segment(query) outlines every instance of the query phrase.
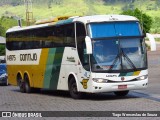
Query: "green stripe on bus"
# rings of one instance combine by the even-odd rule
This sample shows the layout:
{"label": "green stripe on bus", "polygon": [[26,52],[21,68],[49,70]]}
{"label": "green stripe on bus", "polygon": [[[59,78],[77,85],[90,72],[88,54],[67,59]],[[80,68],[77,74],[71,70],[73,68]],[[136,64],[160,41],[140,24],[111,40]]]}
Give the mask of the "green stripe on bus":
{"label": "green stripe on bus", "polygon": [[120,73],[119,77],[124,76],[138,76],[140,73],[140,71],[136,71],[134,72],[122,73]]}
{"label": "green stripe on bus", "polygon": [[45,74],[44,79],[44,85],[43,83],[44,88],[49,88],[50,86],[50,80],[52,79],[50,79],[52,75],[51,72],[52,74],[53,59],[54,61],[56,49],[49,49],[48,57],[47,61]]}
{"label": "green stripe on bus", "polygon": [[128,75],[126,74],[128,73],[120,73],[119,77],[124,76]]}
{"label": "green stripe on bus", "polygon": [[56,24],[56,25],[60,25],[63,24],[61,25],[71,23],[73,22],[73,18],[70,18],[70,19],[58,21]]}
{"label": "green stripe on bus", "polygon": [[62,61],[63,54],[64,52],[64,48],[56,48],[55,56],[53,62],[52,72],[51,75],[52,75],[50,83],[50,89],[55,90],[57,89],[58,82],[59,78],[61,65]]}

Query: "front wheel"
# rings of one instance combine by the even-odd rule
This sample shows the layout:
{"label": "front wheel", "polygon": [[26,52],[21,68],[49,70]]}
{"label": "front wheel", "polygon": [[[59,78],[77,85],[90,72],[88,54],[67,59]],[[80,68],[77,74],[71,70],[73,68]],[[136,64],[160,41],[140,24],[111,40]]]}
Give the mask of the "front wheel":
{"label": "front wheel", "polygon": [[128,91],[117,91],[113,93],[117,96],[125,96],[130,92]]}
{"label": "front wheel", "polygon": [[82,93],[78,92],[77,87],[77,86],[76,82],[74,78],[70,78],[72,79],[69,81],[69,90],[71,97],[75,99],[79,99],[82,98]]}

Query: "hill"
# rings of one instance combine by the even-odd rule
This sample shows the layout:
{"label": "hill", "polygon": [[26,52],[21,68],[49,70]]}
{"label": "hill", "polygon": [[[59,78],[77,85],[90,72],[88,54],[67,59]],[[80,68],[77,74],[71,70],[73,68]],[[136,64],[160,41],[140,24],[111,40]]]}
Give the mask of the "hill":
{"label": "hill", "polygon": [[[138,8],[145,12],[146,13],[154,17],[160,15],[160,0],[77,0],[51,0],[32,0],[33,2],[33,11],[35,19],[44,18],[53,16],[70,15],[83,15],[102,14],[117,14],[121,13],[121,11],[129,9],[133,9]],[[1,0],[0,3],[0,16],[7,15],[17,15],[23,18],[25,18],[25,11],[24,0]]]}
{"label": "hill", "polygon": [[[32,9],[34,17],[35,20],[53,17],[56,16],[64,16],[62,15],[77,16],[89,15],[98,14],[119,14],[123,11],[129,9],[133,9],[138,8],[144,12],[145,13],[149,15],[153,18],[154,22],[152,32],[157,31],[155,28],[156,26],[158,30],[160,27],[157,27],[157,20],[160,14],[160,0],[32,0],[33,4],[33,9]],[[1,0],[0,3],[0,16],[10,17],[13,16],[18,16],[22,18],[23,19],[25,19],[25,11],[24,0]]]}

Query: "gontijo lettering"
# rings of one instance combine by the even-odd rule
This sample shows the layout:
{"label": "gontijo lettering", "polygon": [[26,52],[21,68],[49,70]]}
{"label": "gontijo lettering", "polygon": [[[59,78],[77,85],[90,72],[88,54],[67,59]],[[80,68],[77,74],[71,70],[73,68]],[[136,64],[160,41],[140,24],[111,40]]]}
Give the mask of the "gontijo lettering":
{"label": "gontijo lettering", "polygon": [[20,61],[36,61],[37,59],[37,54],[35,53],[31,54],[20,54]]}

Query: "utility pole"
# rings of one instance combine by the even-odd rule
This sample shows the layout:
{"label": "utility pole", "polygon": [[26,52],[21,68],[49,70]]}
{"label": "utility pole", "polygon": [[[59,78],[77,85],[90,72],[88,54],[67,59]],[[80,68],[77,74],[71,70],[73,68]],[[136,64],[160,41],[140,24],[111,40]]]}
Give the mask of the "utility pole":
{"label": "utility pole", "polygon": [[26,10],[26,25],[28,26],[32,24],[33,22],[33,18],[32,5],[32,0],[24,0],[24,2]]}

